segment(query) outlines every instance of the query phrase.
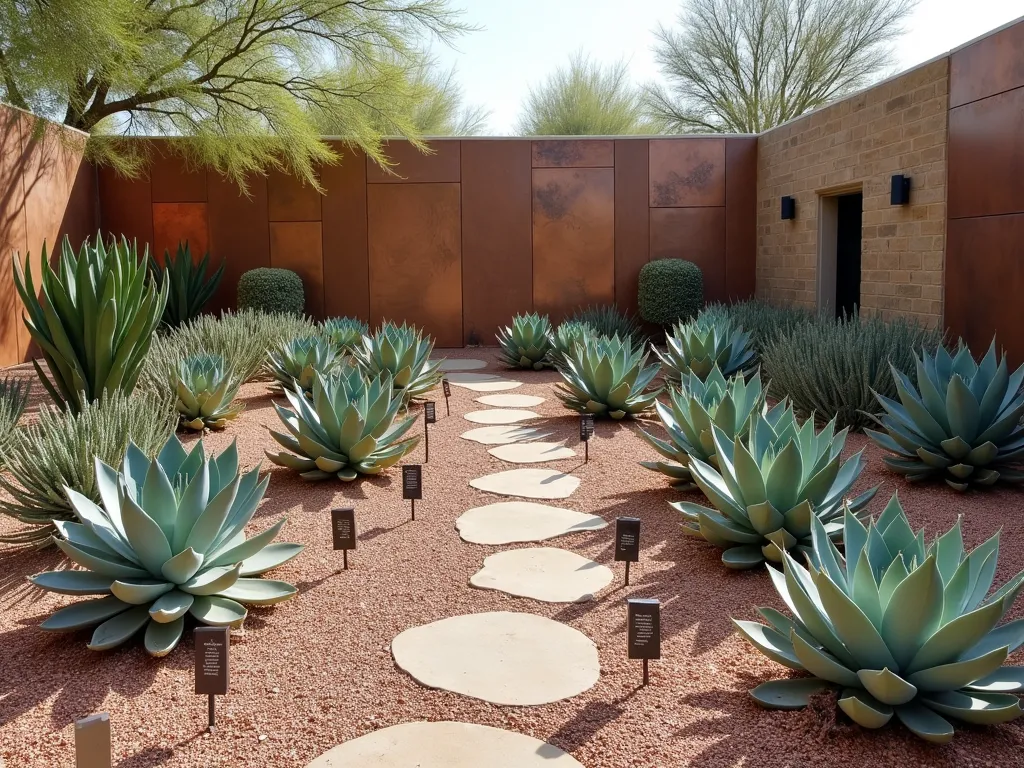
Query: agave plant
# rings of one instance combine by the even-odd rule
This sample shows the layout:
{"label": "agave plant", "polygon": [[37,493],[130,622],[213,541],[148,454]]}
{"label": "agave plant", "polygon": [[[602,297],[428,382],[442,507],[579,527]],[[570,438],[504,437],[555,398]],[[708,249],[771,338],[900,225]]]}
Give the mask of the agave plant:
{"label": "agave plant", "polygon": [[548,317],[534,313],[514,316],[512,325],[499,329],[497,339],[501,348],[500,361],[510,368],[521,368],[539,370],[550,365],[547,354],[551,347],[550,333],[551,329]]}
{"label": "agave plant", "polygon": [[771,608],[757,609],[767,624],[733,620],[741,634],[766,656],[788,667],[813,675],[764,683],[750,691],[755,701],[768,708],[794,709],[807,705],[809,695],[831,688],[839,692],[838,705],[853,721],[867,728],[882,728],[894,715],[917,736],[936,743],[948,742],[954,733],[949,718],[977,725],[1007,722],[1023,714],[1017,694],[1024,692],[1024,667],[1002,666],[1008,655],[1024,643],[1024,619],[999,625],[1011,608],[1024,582],[1023,571],[987,597],[997,569],[999,533],[966,555],[959,522],[926,547],[922,531],[913,532],[895,495],[879,518],[865,526],[849,511],[844,518],[845,559],[836,549],[820,521],[812,519],[814,557],[804,567],[786,553],[782,572],[768,567],[773,584],[793,617]]}
{"label": "agave plant", "polygon": [[164,254],[164,264],[160,264],[151,255],[149,259],[150,271],[157,286],[162,287],[166,282],[169,291],[167,303],[162,318],[164,324],[173,328],[190,321],[199,315],[216,290],[222,278],[226,263],[223,258],[220,265],[211,275],[207,276],[210,258],[207,252],[198,262],[194,261],[187,241],[178,245],[176,254],[173,259],[168,249]]}
{"label": "agave plant", "polygon": [[269,430],[274,439],[291,453],[266,453],[273,463],[299,471],[304,479],[319,480],[335,477],[345,481],[355,480],[358,475],[375,475],[395,464],[418,445],[419,437],[402,438],[417,419],[411,416],[395,421],[403,405],[402,395],[394,391],[387,372],[367,380],[357,367],[350,367],[326,376],[314,371],[311,403],[297,388],[285,392],[292,409],[274,405],[289,434]]}
{"label": "agave plant", "polygon": [[401,393],[403,406],[407,406],[410,401],[437,387],[443,375],[440,369],[440,361],[431,362],[430,357],[433,350],[433,339],[425,336],[415,327],[403,323],[400,327],[387,321],[374,334],[364,337],[362,345],[353,350],[353,355],[367,377],[376,378],[387,374],[396,390]]}
{"label": "agave plant", "polygon": [[286,392],[296,385],[307,393],[311,390],[315,372],[329,373],[341,359],[340,351],[330,342],[320,336],[308,336],[289,340],[282,343],[270,353],[270,368],[275,380],[275,389],[281,392]]}
{"label": "agave plant", "polygon": [[7,446],[27,404],[31,385],[12,377],[0,378],[0,468],[3,465]]}
{"label": "agave plant", "polygon": [[145,256],[140,261],[136,244],[123,237],[120,242],[113,239],[106,245],[98,234],[94,246],[86,240],[77,256],[65,236],[56,271],[51,267],[44,244],[42,252],[40,298],[33,281],[30,256],[26,256],[23,269],[18,259],[14,259],[14,281],[27,313],[24,321],[32,338],[38,345],[52,377],[52,383],[35,360],[33,364],[43,385],[58,404],[77,412],[85,405],[115,390],[130,393],[134,388],[167,301],[168,285],[156,286],[146,280]]}
{"label": "agave plant", "polygon": [[220,355],[203,354],[189,357],[180,361],[174,374],[173,384],[177,397],[176,408],[181,417],[181,424],[189,429],[201,431],[205,428],[223,429],[228,421],[237,417],[245,409],[245,404],[231,405],[243,381],[235,375],[233,368],[227,365]]}
{"label": "agave plant", "polygon": [[207,458],[201,441],[188,453],[173,436],[152,461],[132,443],[128,448],[120,472],[96,458],[95,471],[102,501],[100,505],[71,489],[66,490],[78,522],[58,522],[58,547],[83,570],[59,570],[37,574],[29,580],[46,590],[70,595],[102,595],[58,610],[39,626],[46,631],[70,631],[95,626],[88,648],[103,651],[122,644],[145,627],[144,644],[151,656],[163,656],[175,648],[183,633],[186,613],[201,623],[217,626],[239,626],[248,614],[245,605],[269,606],[294,596],[296,589],[288,583],[254,578],[296,557],[304,545],[271,543],[284,524],[284,518],[253,538],[246,538],[245,530],[266,490],[269,477],[259,480],[259,467],[239,476],[237,451],[234,443],[218,457]]}
{"label": "agave plant", "polygon": [[585,338],[574,346],[559,369],[564,381],[556,387],[555,393],[566,407],[581,413],[592,413],[618,419],[644,412],[654,404],[662,389],[647,390],[658,373],[657,365],[646,366],[648,355],[640,348],[634,348],[630,340],[614,337]]}
{"label": "agave plant", "polygon": [[591,325],[582,321],[568,320],[558,325],[557,329],[553,332],[549,330],[549,343],[548,360],[556,368],[563,366],[569,353],[580,343],[586,339],[598,335]]}
{"label": "agave plant", "polygon": [[340,352],[350,353],[356,348],[361,345],[363,337],[368,333],[368,325],[357,318],[347,317],[334,317],[326,319],[322,324],[321,329],[324,336],[330,340]]}
{"label": "agave plant", "polygon": [[663,353],[655,347],[655,352],[662,364],[665,378],[678,384],[683,378],[691,373],[704,380],[716,365],[726,377],[747,373],[755,364],[755,353],[750,344],[749,335],[733,325],[730,319],[717,314],[698,317],[693,322],[676,324],[673,333],[666,336],[666,349]]}
{"label": "agave plant", "polygon": [[[669,461],[644,461],[639,463],[644,467],[664,474],[671,478],[671,484],[689,490],[694,488],[689,468],[690,456],[699,459],[719,469],[712,433],[712,425],[719,427],[728,440],[744,439],[748,435],[751,416],[756,413],[766,414],[765,396],[758,372],[747,382],[742,376],[726,380],[716,365],[704,382],[691,372],[680,390],[669,389],[669,404],[655,402],[656,411],[667,434],[668,440],[663,440],[642,429],[641,435],[655,450]],[[766,417],[770,423],[775,423],[788,406],[784,400],[776,405],[772,417]]]}
{"label": "agave plant", "polygon": [[885,414],[870,417],[886,431],[864,430],[874,442],[895,455],[883,458],[888,467],[914,481],[941,475],[953,489],[964,491],[972,484],[988,486],[999,480],[1014,483],[1024,482],[1024,426],[1020,424],[1024,409],[1024,365],[1010,375],[1004,354],[997,362],[994,339],[985,355],[978,364],[961,340],[955,357],[942,347],[915,357],[917,372],[917,387],[894,366],[890,366],[900,403],[875,392]]}
{"label": "agave plant", "polygon": [[[844,498],[863,469],[862,450],[842,463],[841,456],[848,430],[834,433],[834,420],[816,434],[812,417],[799,426],[790,406],[765,415],[753,414],[747,439],[730,439],[722,429],[712,424],[712,437],[719,470],[691,455],[689,467],[691,476],[716,509],[685,501],[671,504],[684,516],[683,533],[702,538],[723,549],[722,561],[728,568],[745,569],[756,567],[766,559],[780,563],[784,553],[792,549],[809,553],[812,541],[813,520],[819,520],[830,539],[841,540],[844,529],[839,517],[843,514]],[[864,508],[877,491],[876,486],[844,502],[854,514]]]}

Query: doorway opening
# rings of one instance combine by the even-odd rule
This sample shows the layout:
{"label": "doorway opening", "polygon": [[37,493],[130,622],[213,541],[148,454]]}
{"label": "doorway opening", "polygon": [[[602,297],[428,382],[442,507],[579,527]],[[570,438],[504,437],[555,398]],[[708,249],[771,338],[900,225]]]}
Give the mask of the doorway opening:
{"label": "doorway opening", "polygon": [[863,195],[861,189],[824,194],[820,197],[818,285],[818,305],[820,313],[840,316],[852,314],[860,304]]}

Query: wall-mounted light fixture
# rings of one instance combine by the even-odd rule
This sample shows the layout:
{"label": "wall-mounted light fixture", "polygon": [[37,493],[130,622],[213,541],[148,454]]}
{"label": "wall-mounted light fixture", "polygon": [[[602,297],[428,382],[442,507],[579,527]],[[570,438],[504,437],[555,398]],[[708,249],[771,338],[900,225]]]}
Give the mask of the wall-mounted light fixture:
{"label": "wall-mounted light fixture", "polygon": [[900,174],[891,176],[891,188],[890,201],[891,205],[905,205],[909,204],[911,181],[909,176]]}
{"label": "wall-mounted light fixture", "polygon": [[795,219],[795,206],[796,202],[794,197],[790,196],[783,196],[781,199],[781,218],[784,220],[790,220]]}

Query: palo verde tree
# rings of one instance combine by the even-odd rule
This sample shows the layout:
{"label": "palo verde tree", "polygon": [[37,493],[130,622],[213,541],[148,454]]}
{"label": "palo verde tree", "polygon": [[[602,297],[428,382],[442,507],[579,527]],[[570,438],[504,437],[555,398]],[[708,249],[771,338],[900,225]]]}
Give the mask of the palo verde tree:
{"label": "palo verde tree", "polygon": [[761,132],[869,84],[892,63],[892,44],[903,32],[901,25],[913,8],[917,0],[685,0],[678,19],[679,31],[659,25],[654,55],[668,84],[647,87],[649,114],[664,121],[671,132]]}
{"label": "palo verde tree", "polygon": [[155,134],[183,137],[179,144],[193,161],[214,167],[244,186],[246,173],[275,165],[312,181],[316,162],[331,162],[335,156],[319,138],[316,118],[329,119],[343,138],[383,164],[381,135],[418,135],[402,99],[391,98],[406,80],[406,57],[417,57],[416,47],[431,38],[447,42],[469,29],[444,0],[63,0],[0,0],[0,99],[92,134],[89,145],[92,156],[129,172],[137,168],[140,159],[120,136]]}

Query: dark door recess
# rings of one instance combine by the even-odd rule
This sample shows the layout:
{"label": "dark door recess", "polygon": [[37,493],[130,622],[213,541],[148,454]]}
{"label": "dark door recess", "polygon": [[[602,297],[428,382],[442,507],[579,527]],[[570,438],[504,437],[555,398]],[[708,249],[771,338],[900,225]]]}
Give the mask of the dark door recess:
{"label": "dark door recess", "polygon": [[862,193],[838,196],[837,246],[836,251],[836,316],[852,314],[860,302],[862,222]]}

